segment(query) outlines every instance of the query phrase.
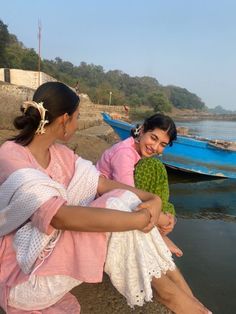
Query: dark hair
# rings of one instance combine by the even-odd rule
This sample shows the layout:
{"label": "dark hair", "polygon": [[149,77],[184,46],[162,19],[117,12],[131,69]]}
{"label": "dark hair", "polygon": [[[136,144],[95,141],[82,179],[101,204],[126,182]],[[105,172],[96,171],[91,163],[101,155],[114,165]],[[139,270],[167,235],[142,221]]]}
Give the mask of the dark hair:
{"label": "dark hair", "polygon": [[[80,99],[78,95],[70,88],[66,85],[60,82],[48,82],[39,86],[35,92],[32,100],[38,103],[42,102],[45,109],[47,109],[45,116],[45,119],[49,121],[48,125],[52,123],[56,118],[66,113],[70,116],[75,112],[79,104]],[[30,106],[25,113],[23,107],[21,109],[22,115],[15,118],[13,123],[16,129],[21,130],[19,134],[14,137],[10,139],[24,146],[28,145],[32,141],[36,131],[39,125],[41,118],[39,111],[34,107]]]}
{"label": "dark hair", "polygon": [[145,133],[149,131],[152,131],[157,128],[167,132],[167,133],[170,138],[169,145],[172,146],[172,142],[177,139],[177,132],[176,127],[174,122],[170,117],[163,114],[158,113],[153,115],[152,116],[145,119],[143,125],[137,125],[135,129],[134,127],[131,131],[131,136],[135,138],[138,137],[141,126],[143,127],[143,132]]}

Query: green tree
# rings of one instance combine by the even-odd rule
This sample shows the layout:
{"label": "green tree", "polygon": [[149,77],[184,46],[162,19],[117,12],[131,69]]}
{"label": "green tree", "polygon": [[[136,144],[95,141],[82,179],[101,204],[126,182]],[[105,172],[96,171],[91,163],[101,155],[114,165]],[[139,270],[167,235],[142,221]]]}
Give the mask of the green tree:
{"label": "green tree", "polygon": [[162,93],[153,93],[148,96],[148,101],[150,106],[153,107],[154,111],[157,112],[170,112],[172,107],[167,97]]}
{"label": "green tree", "polygon": [[6,48],[9,42],[10,37],[9,34],[7,27],[8,26],[1,21],[3,20],[0,20],[0,67],[6,67],[7,59],[6,52]]}
{"label": "green tree", "polygon": [[34,49],[24,49],[24,53],[21,62],[21,68],[27,70],[37,71],[38,69],[38,56]]}
{"label": "green tree", "polygon": [[192,109],[203,110],[205,109],[205,105],[198,96],[194,94],[189,92],[187,89],[178,87],[176,86],[168,86],[167,88],[169,89],[170,95],[170,100],[173,105],[178,108],[183,109]]}

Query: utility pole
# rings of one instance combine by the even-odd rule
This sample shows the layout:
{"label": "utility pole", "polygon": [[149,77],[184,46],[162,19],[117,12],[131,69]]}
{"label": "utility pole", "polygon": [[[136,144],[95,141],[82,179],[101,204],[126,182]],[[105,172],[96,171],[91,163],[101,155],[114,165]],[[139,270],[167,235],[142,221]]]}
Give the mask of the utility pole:
{"label": "utility pole", "polygon": [[109,105],[111,105],[112,93],[110,90],[109,95]]}
{"label": "utility pole", "polygon": [[41,79],[40,81],[41,64],[41,28],[42,30],[41,22],[42,21],[38,20],[38,86],[39,86],[41,82],[40,83]]}

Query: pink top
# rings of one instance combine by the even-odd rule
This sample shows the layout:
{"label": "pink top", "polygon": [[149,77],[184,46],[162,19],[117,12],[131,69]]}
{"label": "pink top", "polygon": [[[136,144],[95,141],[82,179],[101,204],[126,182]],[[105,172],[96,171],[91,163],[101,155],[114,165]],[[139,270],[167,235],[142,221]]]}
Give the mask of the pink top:
{"label": "pink top", "polygon": [[97,163],[96,168],[106,177],[115,180],[128,185],[134,186],[134,168],[137,163],[141,158],[135,148],[135,143],[133,137],[129,137],[129,138],[114,145],[110,148],[106,150],[103,154],[101,158]]}
{"label": "pink top", "polygon": [[[67,275],[79,280],[93,283],[102,281],[103,269],[106,253],[106,235],[103,233],[98,233],[63,231],[52,253],[36,271],[34,275]],[[17,144],[11,141],[7,141],[0,148],[0,184],[4,182],[9,175],[14,171],[21,168],[30,167],[39,169],[49,175],[51,178],[67,187],[74,173],[76,159],[79,158],[72,150],[63,145],[55,144],[50,147],[50,162],[47,169],[43,169],[37,162],[28,148]],[[12,244],[13,242],[14,232],[0,238],[0,305],[6,310],[6,303],[10,288],[22,282],[28,280],[29,276],[24,274],[20,269],[16,261],[15,252]],[[49,234],[53,229],[50,223],[52,218],[60,207],[65,204],[65,200],[60,197],[55,197],[49,200],[34,213],[31,218],[34,225],[44,232]]]}

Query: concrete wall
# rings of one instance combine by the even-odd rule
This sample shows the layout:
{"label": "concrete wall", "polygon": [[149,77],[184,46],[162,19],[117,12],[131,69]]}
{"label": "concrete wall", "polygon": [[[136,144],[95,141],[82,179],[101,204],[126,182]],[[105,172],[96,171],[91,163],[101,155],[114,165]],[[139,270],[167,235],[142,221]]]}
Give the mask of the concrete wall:
{"label": "concrete wall", "polygon": [[[34,91],[34,89],[23,86],[20,86],[2,82],[0,80],[0,129],[13,129],[12,121],[16,115],[20,114],[20,108],[24,101],[32,99]],[[80,112],[81,114],[79,124],[79,129],[85,129],[92,126],[99,125],[103,122],[101,112],[106,112],[110,113],[113,118],[121,119],[125,119],[125,112],[123,106],[115,106],[99,105],[93,104],[87,95],[81,93],[80,98],[81,99],[80,106]]]}
{"label": "concrete wall", "polygon": [[20,108],[23,102],[23,101],[27,100],[32,99],[34,91],[34,89],[26,88],[28,87],[18,86],[2,82],[0,82],[0,129],[12,129],[13,127],[12,120],[13,122],[14,117],[20,114]]}
{"label": "concrete wall", "polygon": [[[57,81],[54,78],[46,74],[46,73],[34,71],[29,71],[18,69],[9,69],[10,73],[10,83],[13,84],[21,86],[25,86],[30,88],[35,89],[40,85],[46,82],[51,81]],[[4,73],[4,69],[2,67],[0,70],[0,81],[5,81]]]}

